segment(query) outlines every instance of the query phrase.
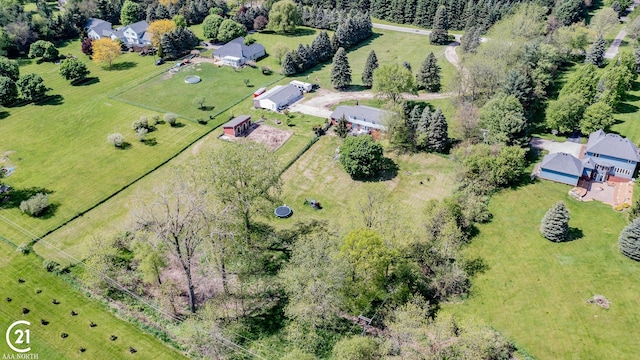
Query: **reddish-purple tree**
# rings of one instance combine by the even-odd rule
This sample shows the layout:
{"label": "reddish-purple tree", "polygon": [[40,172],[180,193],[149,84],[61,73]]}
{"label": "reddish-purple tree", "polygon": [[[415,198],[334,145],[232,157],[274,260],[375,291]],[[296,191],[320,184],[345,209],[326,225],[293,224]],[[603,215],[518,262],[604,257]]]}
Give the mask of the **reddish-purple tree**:
{"label": "reddish-purple tree", "polygon": [[264,16],[260,15],[254,19],[254,29],[258,31],[262,30],[266,27],[268,23],[268,19]]}
{"label": "reddish-purple tree", "polygon": [[92,45],[92,39],[90,38],[86,38],[82,41],[81,45],[82,51],[85,55],[91,56],[93,52]]}

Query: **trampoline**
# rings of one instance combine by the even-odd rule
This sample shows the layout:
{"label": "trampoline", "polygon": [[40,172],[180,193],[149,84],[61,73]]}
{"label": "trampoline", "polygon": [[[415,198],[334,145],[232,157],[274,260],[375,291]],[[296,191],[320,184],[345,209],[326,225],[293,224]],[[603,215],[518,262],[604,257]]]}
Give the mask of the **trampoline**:
{"label": "trampoline", "polygon": [[275,215],[280,218],[287,218],[291,216],[293,212],[291,208],[285,205],[284,205],[276,208],[274,212]]}
{"label": "trampoline", "polygon": [[184,80],[186,84],[195,84],[200,82],[201,80],[202,79],[198,76],[192,75],[188,76],[186,76]]}

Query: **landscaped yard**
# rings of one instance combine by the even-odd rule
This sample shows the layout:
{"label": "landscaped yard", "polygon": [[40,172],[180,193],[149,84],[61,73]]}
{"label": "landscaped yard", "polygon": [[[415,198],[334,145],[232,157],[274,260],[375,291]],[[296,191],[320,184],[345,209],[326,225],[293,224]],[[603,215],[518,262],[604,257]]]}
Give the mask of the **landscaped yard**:
{"label": "landscaped yard", "polygon": [[[357,199],[363,199],[364,194],[370,190],[381,191],[391,196],[391,200],[401,209],[412,208],[410,212],[402,211],[402,217],[408,221],[418,221],[426,202],[431,199],[441,199],[449,195],[454,186],[453,173],[453,163],[445,157],[430,154],[402,155],[387,154],[397,163],[399,168],[397,176],[389,180],[366,182],[352,180],[342,168],[337,159],[337,149],[343,140],[338,137],[332,135],[323,137],[283,174],[283,201],[294,209],[294,215],[288,219],[278,219],[276,223],[289,226],[296,222],[310,219],[325,220],[343,227],[359,226],[358,221],[345,216],[345,214],[357,214]],[[305,198],[318,200],[324,209],[317,210],[303,204]]]}
{"label": "landscaped yard", "polygon": [[[43,270],[41,259],[33,255],[25,256],[20,254],[12,247],[0,240],[0,250],[3,255],[0,261],[0,298],[2,302],[0,309],[0,326],[4,331],[13,321],[24,320],[31,322],[29,327],[19,326],[15,329],[30,329],[31,350],[28,354],[38,354],[39,359],[121,359],[125,358],[156,359],[177,359],[183,357],[178,351],[163,343],[154,336],[142,332],[138,327],[117,318],[102,305],[89,299],[60,278]],[[3,339],[0,345],[0,354],[14,354]],[[130,353],[130,346],[136,350],[135,354]],[[68,337],[62,338],[62,333],[66,333]],[[85,348],[85,352],[80,351],[81,346]],[[24,283],[19,283],[18,279],[23,279]],[[23,308],[29,309],[25,315]],[[116,340],[111,340],[111,335],[115,336]],[[48,322],[44,326],[42,320]],[[97,326],[91,327],[92,322]],[[58,304],[53,303],[54,298]]]}
{"label": "landscaped yard", "polygon": [[[512,339],[525,351],[539,359],[635,359],[638,353],[637,325],[640,321],[640,286],[636,280],[640,274],[640,264],[625,257],[618,250],[617,238],[625,224],[625,214],[615,213],[610,206],[597,202],[578,202],[568,196],[569,186],[545,181],[511,190],[505,190],[491,198],[490,209],[494,216],[492,222],[479,226],[479,233],[464,252],[471,258],[482,258],[488,269],[473,280],[470,297],[461,304],[450,304],[443,307],[464,316],[477,317]],[[570,225],[581,238],[565,243],[553,243],[543,238],[538,230],[543,215],[559,199],[567,204],[571,218]],[[603,295],[611,301],[611,308],[607,310],[586,301],[597,293]]]}

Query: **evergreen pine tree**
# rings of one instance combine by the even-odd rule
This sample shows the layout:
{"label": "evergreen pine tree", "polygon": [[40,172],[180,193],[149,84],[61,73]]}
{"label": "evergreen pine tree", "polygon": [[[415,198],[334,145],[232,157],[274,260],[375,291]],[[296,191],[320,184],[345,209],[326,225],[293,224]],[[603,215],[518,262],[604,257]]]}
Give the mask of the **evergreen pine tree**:
{"label": "evergreen pine tree", "polygon": [[296,64],[290,52],[288,52],[285,56],[285,57],[282,64],[282,69],[283,75],[287,76],[291,76],[296,74],[297,73]]}
{"label": "evergreen pine tree", "polygon": [[349,129],[347,125],[347,121],[345,115],[343,114],[338,120],[335,130],[336,133],[339,137],[344,138],[348,135]]}
{"label": "evergreen pine tree", "polygon": [[363,85],[370,88],[373,84],[373,74],[374,70],[378,68],[379,64],[378,63],[377,57],[374,50],[371,50],[366,61],[363,73],[361,79]]}
{"label": "evergreen pine tree", "polygon": [[437,9],[434,19],[433,24],[433,28],[431,33],[429,36],[431,44],[438,44],[443,45],[448,43],[448,22],[447,9],[444,5],[440,5]]}
{"label": "evergreen pine tree", "polygon": [[330,77],[332,86],[337,89],[342,89],[351,84],[351,71],[350,66],[348,62],[347,55],[345,49],[341,47],[339,48],[334,57]]}
{"label": "evergreen pine tree", "polygon": [[475,52],[475,50],[480,44],[480,40],[482,28],[478,27],[471,26],[465,31],[461,39],[460,44],[462,51],[466,53],[471,52]]}
{"label": "evergreen pine tree", "polygon": [[332,57],[334,53],[331,45],[331,41],[326,31],[321,31],[317,37],[313,41],[311,47],[318,63],[323,63],[327,61]]}
{"label": "evergreen pine tree", "polygon": [[634,52],[636,68],[636,72],[640,73],[640,47],[637,47]]}
{"label": "evergreen pine tree", "polygon": [[440,108],[438,108],[431,116],[431,120],[427,129],[427,149],[434,152],[443,153],[448,147],[448,125],[445,117]]}
{"label": "evergreen pine tree", "polygon": [[540,230],[543,236],[550,241],[559,242],[566,240],[567,238],[569,227],[569,214],[563,201],[558,201],[555,205],[548,210],[544,216],[541,222]]}
{"label": "evergreen pine tree", "polygon": [[429,92],[438,92],[441,87],[441,79],[440,74],[441,68],[437,64],[437,59],[432,51],[425,59],[422,63],[420,68],[416,76],[418,87],[426,90]]}
{"label": "evergreen pine tree", "polygon": [[596,40],[589,49],[586,54],[585,63],[590,63],[595,65],[602,68],[604,62],[604,58],[606,50],[606,42],[600,34]]}
{"label": "evergreen pine tree", "polygon": [[423,109],[420,119],[416,128],[416,133],[414,137],[414,143],[417,148],[422,149],[427,149],[428,133],[431,122],[431,112],[428,106]]}
{"label": "evergreen pine tree", "polygon": [[622,253],[626,256],[634,260],[640,261],[640,218],[636,218],[628,225],[623,229],[619,237],[619,247]]}

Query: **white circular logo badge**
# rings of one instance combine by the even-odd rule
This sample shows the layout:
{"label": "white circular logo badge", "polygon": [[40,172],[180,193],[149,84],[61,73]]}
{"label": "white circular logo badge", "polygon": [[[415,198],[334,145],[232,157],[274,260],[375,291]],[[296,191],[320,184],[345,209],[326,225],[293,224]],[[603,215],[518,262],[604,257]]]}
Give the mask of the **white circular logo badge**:
{"label": "white circular logo badge", "polygon": [[18,337],[13,342],[11,338],[13,328],[19,325],[23,325],[30,326],[30,322],[24,320],[16,321],[10,325],[6,332],[6,342],[9,347],[14,351],[20,353],[24,353],[30,351],[30,347],[24,348],[20,348],[16,346],[20,345],[25,344],[27,345],[30,344],[30,330],[28,329],[24,330],[20,329],[16,329],[13,333]]}

